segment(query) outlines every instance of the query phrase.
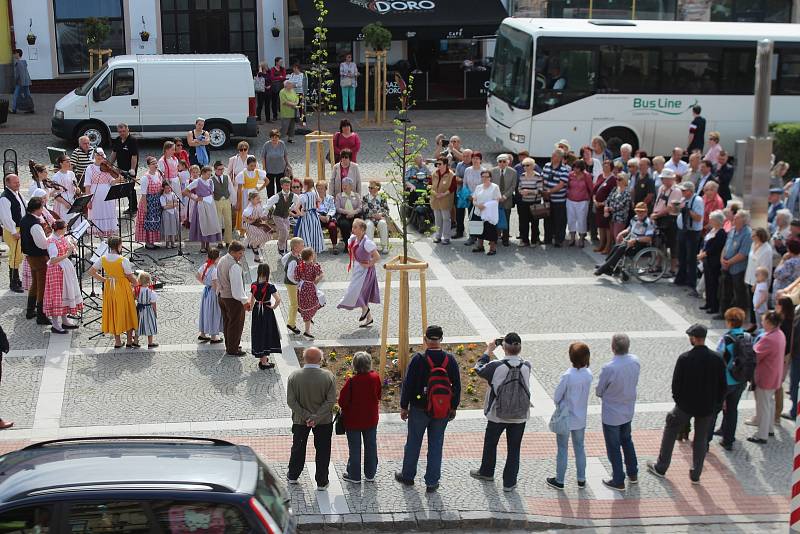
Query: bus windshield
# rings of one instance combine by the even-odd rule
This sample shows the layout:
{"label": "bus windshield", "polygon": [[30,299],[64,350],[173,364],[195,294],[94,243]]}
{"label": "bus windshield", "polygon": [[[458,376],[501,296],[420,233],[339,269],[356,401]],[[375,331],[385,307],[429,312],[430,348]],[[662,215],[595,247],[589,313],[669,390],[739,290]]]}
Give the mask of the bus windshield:
{"label": "bus windshield", "polygon": [[521,31],[505,26],[501,26],[497,37],[494,60],[494,66],[489,86],[490,94],[502,100],[515,107],[526,109],[530,108],[532,83],[533,43],[531,36]]}

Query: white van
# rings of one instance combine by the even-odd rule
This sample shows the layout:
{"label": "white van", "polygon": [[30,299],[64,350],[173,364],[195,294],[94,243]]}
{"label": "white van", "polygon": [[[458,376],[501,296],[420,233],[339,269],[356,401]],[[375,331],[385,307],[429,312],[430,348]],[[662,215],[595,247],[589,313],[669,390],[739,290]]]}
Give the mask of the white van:
{"label": "white van", "polygon": [[246,56],[239,54],[209,54],[205,55],[128,55],[112,57],[107,64],[79,88],[61,98],[55,106],[51,130],[54,135],[77,142],[78,137],[88,135],[93,145],[107,145],[113,132],[116,137],[116,124],[123,122],[140,138],[163,138],[182,137],[194,127],[195,118],[205,118],[205,129],[209,131],[212,148],[219,148],[227,144],[232,136],[256,137],[258,133],[255,114],[256,104],[251,66]]}

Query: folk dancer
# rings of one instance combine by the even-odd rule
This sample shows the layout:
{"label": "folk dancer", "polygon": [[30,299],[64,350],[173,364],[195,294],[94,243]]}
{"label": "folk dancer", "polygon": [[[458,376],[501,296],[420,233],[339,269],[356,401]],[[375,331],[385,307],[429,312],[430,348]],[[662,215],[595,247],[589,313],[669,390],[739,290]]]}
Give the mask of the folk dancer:
{"label": "folk dancer", "polygon": [[44,315],[43,306],[46,280],[47,264],[49,259],[48,248],[48,241],[43,224],[43,217],[44,203],[42,197],[35,197],[28,202],[27,213],[20,221],[19,226],[20,242],[22,251],[25,255],[31,269],[32,281],[28,297],[26,318],[30,319],[36,317],[36,324],[51,326],[51,321]]}
{"label": "folk dancer", "polygon": [[[92,265],[88,272],[90,276],[103,284],[102,327],[102,333],[114,335],[114,348],[118,349],[122,347],[120,335],[124,332],[126,336],[126,347],[132,348],[134,340],[133,335],[138,326],[138,317],[132,289],[138,282],[133,273],[133,269],[129,260],[121,256],[122,246],[122,241],[120,237],[115,236],[108,239],[108,251]],[[102,268],[104,275],[99,274]]]}
{"label": "folk dancer", "polygon": [[19,270],[23,259],[20,240],[20,222],[25,215],[26,202],[19,191],[20,179],[16,174],[9,174],[5,179],[5,187],[0,199],[0,222],[3,228],[3,239],[8,248],[9,276],[10,284],[9,289],[14,292],[23,293],[22,283]]}
{"label": "folk dancer", "polygon": [[376,244],[366,236],[367,225],[363,219],[354,219],[352,227],[352,234],[347,244],[350,257],[350,263],[347,270],[351,272],[351,279],[348,288],[337,307],[350,310],[360,308],[362,312],[360,319],[360,327],[369,327],[374,321],[369,307],[370,303],[379,304],[381,301],[375,266],[380,260],[380,255]]}
{"label": "folk dancer", "polygon": [[278,251],[281,256],[285,255],[287,251],[287,242],[290,230],[289,213],[290,209],[298,202],[299,197],[290,190],[291,183],[291,179],[287,177],[280,178],[280,191],[268,199],[265,205],[266,210],[272,209],[272,216],[277,235],[278,245]]}
{"label": "folk dancer", "polygon": [[239,172],[235,177],[235,181],[237,188],[238,196],[236,204],[237,208],[237,228],[240,232],[244,231],[243,217],[242,213],[247,206],[250,192],[255,191],[260,191],[265,187],[267,178],[265,172],[258,168],[257,159],[253,156],[247,156],[246,163],[246,168]]}
{"label": "folk dancer", "polygon": [[46,286],[44,298],[44,313],[52,322],[51,331],[56,334],[65,334],[67,329],[76,329],[78,325],[68,321],[67,316],[78,314],[83,308],[83,303],[75,267],[69,259],[76,249],[70,238],[65,235],[67,224],[64,219],[53,222],[53,233],[48,240],[47,248],[49,259],[46,274]]}
{"label": "folk dancer", "polygon": [[189,184],[183,194],[194,201],[194,209],[190,210],[191,214],[189,236],[189,241],[199,241],[201,245],[201,252],[207,252],[210,242],[218,243],[222,238],[221,230],[213,198],[213,183],[210,177],[212,172],[211,168],[207,166],[202,168],[200,177]]}
{"label": "folk dancer", "polygon": [[136,218],[136,240],[145,243],[145,248],[150,250],[158,248],[154,243],[160,239],[162,220],[162,209],[160,201],[162,193],[162,178],[157,168],[158,162],[155,157],[149,156],[146,161],[148,169],[140,178],[139,191],[139,200]]}

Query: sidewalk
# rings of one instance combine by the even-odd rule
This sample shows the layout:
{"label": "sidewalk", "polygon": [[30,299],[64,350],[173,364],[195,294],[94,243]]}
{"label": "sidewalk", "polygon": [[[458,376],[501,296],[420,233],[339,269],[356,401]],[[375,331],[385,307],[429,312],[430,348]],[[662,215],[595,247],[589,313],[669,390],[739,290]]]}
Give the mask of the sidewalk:
{"label": "sidewalk", "polygon": [[[484,130],[485,118],[485,110],[417,110],[410,113],[415,127],[427,129],[442,128],[442,133],[449,136],[452,130]],[[56,94],[42,94],[36,93],[32,95],[35,103],[36,114],[9,114],[8,122],[0,126],[0,134],[49,134],[51,130],[51,120],[55,104],[64,95]],[[397,114],[392,110],[387,110],[387,120],[383,125],[367,124],[364,120],[364,111],[346,114],[338,112],[333,116],[323,116],[321,123],[324,131],[333,132],[338,130],[339,121],[346,118],[352,123],[355,131],[379,131],[392,132],[394,125],[391,119]],[[269,123],[259,122],[259,137],[265,136],[274,127],[280,127],[278,122]],[[316,129],[316,122],[312,116],[308,116],[308,128]],[[2,97],[11,100],[11,95],[3,95]]]}

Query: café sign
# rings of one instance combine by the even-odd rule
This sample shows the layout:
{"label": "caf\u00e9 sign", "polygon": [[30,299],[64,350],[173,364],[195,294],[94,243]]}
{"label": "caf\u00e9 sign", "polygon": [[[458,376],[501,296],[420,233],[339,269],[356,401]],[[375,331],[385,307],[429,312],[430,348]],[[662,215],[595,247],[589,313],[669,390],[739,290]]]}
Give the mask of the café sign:
{"label": "caf\u00e9 sign", "polygon": [[394,12],[399,13],[408,12],[431,11],[435,10],[437,4],[432,0],[351,0],[352,3],[381,15]]}

